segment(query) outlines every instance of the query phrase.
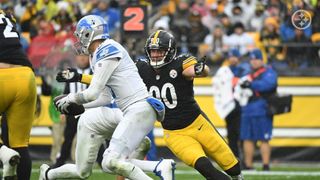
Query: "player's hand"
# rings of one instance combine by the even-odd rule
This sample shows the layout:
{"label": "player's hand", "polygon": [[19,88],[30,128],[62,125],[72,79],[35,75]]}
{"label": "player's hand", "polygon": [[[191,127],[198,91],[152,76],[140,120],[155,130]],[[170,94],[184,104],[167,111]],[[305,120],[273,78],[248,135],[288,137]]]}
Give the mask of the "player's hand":
{"label": "player's hand", "polygon": [[57,110],[63,114],[67,114],[69,113],[68,109],[67,109],[70,104],[70,98],[67,96],[64,97],[56,101],[56,98],[58,98],[57,96],[54,101],[54,105],[56,106]]}
{"label": "player's hand", "polygon": [[250,88],[251,84],[252,83],[248,80],[246,80],[240,84],[240,87],[243,88]]}
{"label": "player's hand", "polygon": [[194,70],[196,75],[198,76],[202,74],[205,68],[206,56],[203,57],[199,60],[198,61],[194,66]]}
{"label": "player's hand", "polygon": [[56,80],[59,82],[80,82],[82,77],[82,74],[78,73],[76,69],[72,68],[68,68],[67,70],[64,70],[58,73],[56,77]]}

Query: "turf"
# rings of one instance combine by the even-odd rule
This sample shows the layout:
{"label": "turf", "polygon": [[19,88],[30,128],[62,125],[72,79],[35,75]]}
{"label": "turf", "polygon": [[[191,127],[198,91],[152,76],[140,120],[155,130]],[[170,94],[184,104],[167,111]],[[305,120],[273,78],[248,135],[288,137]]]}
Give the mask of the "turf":
{"label": "turf", "polygon": [[[264,172],[259,169],[260,165],[256,165],[257,169],[256,171],[244,171],[243,173],[246,180],[284,180],[288,179],[293,180],[315,180],[320,179],[320,164],[292,163],[287,164],[276,164],[272,165],[272,168],[270,172]],[[178,163],[176,171],[176,180],[206,180],[198,172],[187,166],[181,163]],[[95,167],[92,174],[88,180],[114,180],[115,176],[103,173],[98,167]],[[31,179],[33,180],[37,180],[39,175],[39,167],[42,162],[33,162],[33,169]],[[151,174],[149,174],[152,178],[156,180],[161,179]]]}

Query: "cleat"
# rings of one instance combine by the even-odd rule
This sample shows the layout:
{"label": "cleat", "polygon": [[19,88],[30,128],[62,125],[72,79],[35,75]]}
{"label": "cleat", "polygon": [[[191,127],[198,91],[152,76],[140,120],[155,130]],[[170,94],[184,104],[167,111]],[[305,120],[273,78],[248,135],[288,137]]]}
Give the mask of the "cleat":
{"label": "cleat", "polygon": [[39,180],[50,180],[47,178],[47,174],[50,169],[49,165],[45,164],[42,164],[40,167],[40,171]]}
{"label": "cleat", "polygon": [[161,159],[157,165],[154,171],[155,175],[161,178],[161,180],[175,180],[175,174],[174,176],[175,166],[176,164],[174,160],[170,159]]}
{"label": "cleat", "polygon": [[0,158],[3,164],[3,179],[15,179],[16,177],[16,173],[17,165],[19,164],[20,160],[20,156],[18,152],[4,145],[2,145],[0,149]]}

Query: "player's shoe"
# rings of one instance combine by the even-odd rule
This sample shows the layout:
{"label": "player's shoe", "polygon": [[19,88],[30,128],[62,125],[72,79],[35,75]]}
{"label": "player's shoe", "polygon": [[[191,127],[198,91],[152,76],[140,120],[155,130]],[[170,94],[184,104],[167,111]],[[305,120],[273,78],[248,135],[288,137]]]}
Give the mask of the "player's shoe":
{"label": "player's shoe", "polygon": [[19,164],[20,160],[20,156],[18,152],[4,145],[2,145],[0,149],[0,158],[3,164],[3,179],[7,179],[9,180],[13,179],[17,179],[16,173],[17,165]]}
{"label": "player's shoe", "polygon": [[40,171],[39,180],[49,180],[47,177],[47,173],[50,169],[49,165],[45,164],[42,164],[40,167]]}
{"label": "player's shoe", "polygon": [[176,164],[174,160],[170,159],[161,159],[157,165],[154,171],[155,175],[161,178],[161,180],[174,180],[175,178],[174,172],[175,170],[175,166]]}
{"label": "player's shoe", "polygon": [[138,159],[143,160],[146,155],[150,149],[151,147],[151,141],[146,135],[145,137],[142,141],[139,146],[130,156],[130,158],[134,159]]}

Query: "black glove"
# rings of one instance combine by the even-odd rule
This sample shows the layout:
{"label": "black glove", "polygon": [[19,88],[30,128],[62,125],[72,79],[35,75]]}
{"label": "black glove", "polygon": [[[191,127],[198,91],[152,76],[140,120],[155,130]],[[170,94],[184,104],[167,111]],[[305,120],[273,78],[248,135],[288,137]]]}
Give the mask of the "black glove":
{"label": "black glove", "polygon": [[194,66],[194,70],[196,75],[198,76],[202,74],[205,68],[206,56],[202,57]]}
{"label": "black glove", "polygon": [[240,84],[240,87],[243,88],[249,88],[251,86],[251,82],[247,80],[244,81],[244,82]]}
{"label": "black glove", "polygon": [[78,73],[76,69],[72,68],[68,68],[67,70],[62,71],[57,74],[56,79],[59,82],[80,82],[82,78],[82,74]]}

